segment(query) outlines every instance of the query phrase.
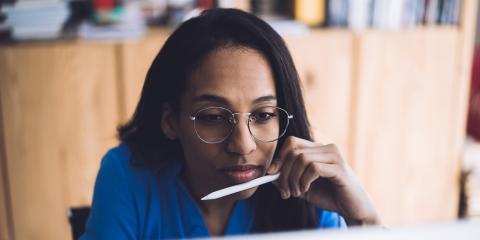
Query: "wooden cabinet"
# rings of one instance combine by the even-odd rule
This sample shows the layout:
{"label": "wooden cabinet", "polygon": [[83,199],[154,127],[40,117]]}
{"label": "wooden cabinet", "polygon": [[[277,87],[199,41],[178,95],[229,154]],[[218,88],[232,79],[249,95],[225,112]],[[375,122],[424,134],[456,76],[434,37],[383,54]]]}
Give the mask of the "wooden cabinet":
{"label": "wooden cabinet", "polygon": [[311,32],[308,37],[296,36],[285,36],[287,44],[291,52],[302,82],[304,97],[309,119],[314,137],[318,142],[325,143],[336,143],[346,155],[344,157],[350,160],[349,144],[350,125],[352,97],[353,56],[354,52],[353,45],[354,36],[351,32],[343,30],[326,30]]}
{"label": "wooden cabinet", "polygon": [[0,71],[1,75],[0,90],[3,128],[2,137],[3,148],[2,159],[8,178],[8,197],[12,219],[7,219],[13,228],[11,235],[18,239],[70,239],[71,233],[67,218],[67,208],[73,206],[90,204],[94,182],[101,158],[107,149],[115,144],[115,128],[119,121],[117,85],[117,73],[115,67],[115,46],[107,44],[65,43],[50,44],[25,44],[0,48]]}
{"label": "wooden cabinet", "polygon": [[117,52],[119,55],[119,84],[121,88],[122,99],[121,112],[121,118],[122,122],[126,122],[132,115],[140,98],[140,95],[147,72],[152,62],[171,32],[172,30],[164,29],[150,31],[145,38],[138,41],[131,41],[120,44],[117,48]]}
{"label": "wooden cabinet", "polygon": [[[11,203],[9,202],[10,198],[8,186],[8,178],[6,169],[4,163],[5,156],[1,156],[5,152],[3,147],[4,143],[0,141],[0,175],[0,233],[0,239],[12,239],[11,235],[13,231],[11,224],[10,219],[12,219],[11,212],[9,207]],[[0,133],[3,133],[2,124],[0,127]],[[1,115],[0,118],[1,119]]]}
{"label": "wooden cabinet", "polygon": [[[457,27],[431,27],[391,32],[368,30],[359,33],[346,30],[314,30],[306,36],[285,36],[301,78],[309,117],[316,140],[325,143],[336,142],[374,200],[386,224],[404,224],[456,219],[457,214],[459,168],[465,125],[476,1],[467,0],[464,6],[461,25]],[[0,239],[69,239],[71,234],[67,216],[68,207],[90,204],[94,182],[101,158],[108,148],[116,144],[116,126],[128,120],[135,108],[148,67],[169,34],[169,30],[153,30],[142,40],[123,42],[80,42],[30,43],[0,46],[0,151]]]}
{"label": "wooden cabinet", "polygon": [[450,220],[456,216],[458,208],[458,189],[460,151],[452,146],[453,133],[455,129],[453,122],[455,109],[465,107],[465,102],[455,104],[454,100],[459,92],[455,85],[464,80],[459,78],[457,60],[459,35],[455,28],[440,28],[438,29],[418,29],[396,33],[385,33],[371,32],[363,33],[358,42],[356,86],[354,94],[356,100],[354,104],[352,145],[353,167],[368,189],[386,222],[394,223],[427,222],[442,220]]}

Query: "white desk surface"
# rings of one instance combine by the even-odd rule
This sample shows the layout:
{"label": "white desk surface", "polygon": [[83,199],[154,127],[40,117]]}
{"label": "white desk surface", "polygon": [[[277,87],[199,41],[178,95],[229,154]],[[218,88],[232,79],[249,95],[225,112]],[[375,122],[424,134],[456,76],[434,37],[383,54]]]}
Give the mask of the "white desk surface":
{"label": "white desk surface", "polygon": [[378,227],[364,227],[350,228],[346,230],[301,231],[280,233],[266,234],[248,235],[233,237],[227,237],[233,239],[290,239],[299,240],[303,239],[336,240],[376,240],[380,239],[393,240],[426,240],[430,239],[439,240],[480,240],[480,221],[460,221],[448,223],[422,225],[398,227],[391,227],[388,229],[382,229]]}

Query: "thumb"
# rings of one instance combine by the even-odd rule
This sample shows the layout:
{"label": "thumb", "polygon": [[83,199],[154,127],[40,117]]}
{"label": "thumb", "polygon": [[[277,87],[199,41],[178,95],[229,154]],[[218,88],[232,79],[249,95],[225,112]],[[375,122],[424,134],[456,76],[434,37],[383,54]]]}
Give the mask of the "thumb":
{"label": "thumb", "polygon": [[278,170],[278,165],[277,161],[274,161],[277,159],[274,159],[273,163],[270,165],[267,171],[268,174],[273,174],[277,172]]}
{"label": "thumb", "polygon": [[272,163],[268,169],[267,172],[269,174],[274,174],[276,172],[277,168],[276,164],[274,163]]}

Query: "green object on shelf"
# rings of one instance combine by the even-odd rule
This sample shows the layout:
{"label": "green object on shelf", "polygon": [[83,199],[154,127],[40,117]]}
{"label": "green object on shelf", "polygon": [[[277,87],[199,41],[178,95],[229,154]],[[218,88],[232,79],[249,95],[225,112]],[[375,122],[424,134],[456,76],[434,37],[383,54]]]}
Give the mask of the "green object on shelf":
{"label": "green object on shelf", "polygon": [[99,25],[106,25],[115,24],[121,21],[122,16],[124,12],[124,8],[121,6],[117,6],[113,8],[108,10],[99,10],[95,11],[94,18],[94,22]]}

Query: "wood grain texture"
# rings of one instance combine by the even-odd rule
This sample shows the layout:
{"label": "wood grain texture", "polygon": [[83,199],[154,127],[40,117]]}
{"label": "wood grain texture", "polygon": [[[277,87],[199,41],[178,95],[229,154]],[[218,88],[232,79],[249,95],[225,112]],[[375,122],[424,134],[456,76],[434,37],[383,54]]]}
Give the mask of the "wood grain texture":
{"label": "wood grain texture", "polygon": [[119,88],[121,108],[121,118],[122,122],[125,122],[131,118],[138,103],[147,72],[155,57],[158,53],[172,30],[168,29],[158,29],[156,30],[150,30],[144,39],[136,41],[132,41],[119,44],[117,51],[118,55],[118,59],[119,69],[118,73],[120,82]]}
{"label": "wood grain texture", "polygon": [[57,43],[53,44],[32,44],[4,47],[0,48],[0,68],[1,78],[0,87],[6,152],[16,239],[70,239],[71,232],[67,217],[67,207],[91,204],[92,191],[101,158],[108,148],[115,144],[115,126],[118,121],[118,109],[116,87],[115,56],[114,46],[106,44],[74,43]]}
{"label": "wood grain texture", "polygon": [[354,168],[372,196],[387,224],[408,224],[455,219],[458,207],[458,150],[452,147],[453,129],[457,129],[452,120],[456,94],[454,85],[458,84],[456,55],[458,48],[458,29],[451,27],[407,30],[399,32],[367,32],[357,35],[356,64],[355,94],[352,140],[354,159]]}
{"label": "wood grain texture", "polygon": [[3,126],[3,118],[1,108],[1,100],[0,102],[0,239],[7,240],[14,239],[13,230],[13,217],[11,209],[11,201],[10,191],[9,186],[10,188],[8,177],[5,146],[5,140]]}
{"label": "wood grain texture", "polygon": [[346,159],[350,160],[350,145],[349,145],[351,102],[352,80],[352,58],[353,36],[350,31],[334,30],[313,30],[308,35],[294,36],[285,36],[287,44],[290,50],[297,68],[303,88],[304,97],[310,124],[316,141],[324,144],[335,143],[342,151]]}

